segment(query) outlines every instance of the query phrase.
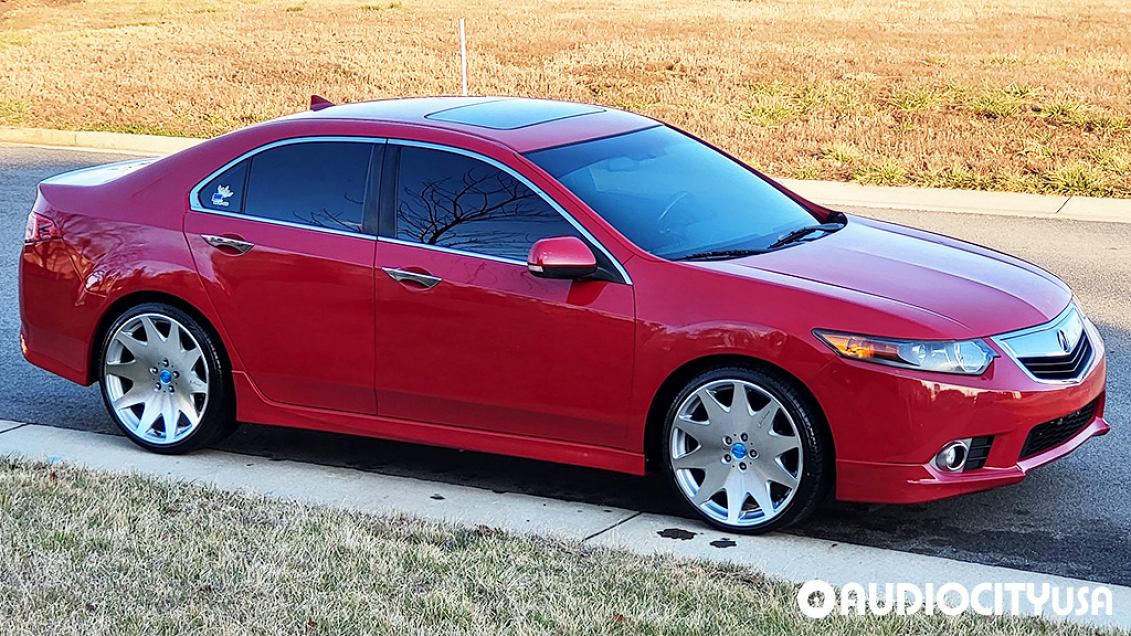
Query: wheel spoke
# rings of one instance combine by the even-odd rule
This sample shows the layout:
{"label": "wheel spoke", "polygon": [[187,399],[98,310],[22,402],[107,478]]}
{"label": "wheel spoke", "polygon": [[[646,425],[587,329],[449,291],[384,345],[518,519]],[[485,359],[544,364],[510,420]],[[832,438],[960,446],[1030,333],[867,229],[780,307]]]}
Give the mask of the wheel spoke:
{"label": "wheel spoke", "polygon": [[716,426],[722,427],[730,418],[729,410],[719,402],[715,395],[706,388],[702,388],[696,394],[699,398],[707,414],[709,423]]}
{"label": "wheel spoke", "polygon": [[720,464],[715,467],[706,469],[703,480],[693,498],[693,503],[698,506],[701,506],[709,500],[723,488],[729,475],[732,471],[731,467]]}
{"label": "wheel spoke", "polygon": [[784,436],[772,432],[760,438],[757,445],[757,450],[760,455],[769,459],[775,459],[779,457],[783,454],[790,451],[800,449],[801,446],[799,438],[795,436]]}
{"label": "wheel spoke", "polygon": [[145,331],[147,342],[147,346],[151,349],[155,348],[161,343],[167,341],[159,332],[151,316],[143,316],[139,319]]}
{"label": "wheel spoke", "polygon": [[187,394],[181,394],[181,397],[178,401],[178,406],[179,412],[185,416],[191,426],[195,427],[200,422],[200,416],[191,397]]}
{"label": "wheel spoke", "polygon": [[175,437],[180,410],[177,406],[175,400],[170,398],[165,400],[161,411],[164,426],[164,435],[166,443],[172,443]]}
{"label": "wheel spoke", "polygon": [[715,467],[715,465],[720,463],[717,456],[704,451],[703,447],[701,446],[683,455],[672,459],[673,467],[678,470],[685,469],[693,469],[708,470]]}
{"label": "wheel spoke", "polygon": [[153,427],[157,418],[161,413],[161,407],[159,403],[160,398],[154,398],[144,402],[145,406],[136,431],[139,436],[145,436]]}
{"label": "wheel spoke", "polygon": [[135,358],[134,360],[127,362],[107,362],[107,374],[112,375],[129,380],[136,385],[144,383],[147,384],[152,383],[153,379],[145,365]]}
{"label": "wheel spoke", "polygon": [[732,477],[727,482],[725,489],[727,500],[727,522],[731,524],[737,524],[740,518],[742,510],[748,490],[745,486],[743,478],[732,471]]}
{"label": "wheel spoke", "polygon": [[133,387],[126,393],[112,402],[112,407],[116,410],[125,409],[140,404],[145,403],[152,392],[152,385],[142,385],[136,382]]}
{"label": "wheel spoke", "polygon": [[758,505],[762,512],[765,518],[772,517],[775,513],[773,502],[770,491],[770,483],[756,472],[749,477],[751,482],[747,489]]}
{"label": "wheel spoke", "polygon": [[736,381],[733,385],[733,395],[732,402],[729,409],[730,416],[736,425],[741,425],[746,423],[754,414],[751,408],[746,390],[745,385]]}
{"label": "wheel spoke", "polygon": [[797,488],[798,483],[798,479],[788,471],[775,459],[767,459],[763,460],[764,468],[763,472],[769,481],[774,482],[791,489]]}
{"label": "wheel spoke", "polygon": [[770,403],[766,404],[763,408],[752,415],[752,425],[757,430],[767,434],[772,430],[773,424],[781,408],[776,403],[771,401]]}

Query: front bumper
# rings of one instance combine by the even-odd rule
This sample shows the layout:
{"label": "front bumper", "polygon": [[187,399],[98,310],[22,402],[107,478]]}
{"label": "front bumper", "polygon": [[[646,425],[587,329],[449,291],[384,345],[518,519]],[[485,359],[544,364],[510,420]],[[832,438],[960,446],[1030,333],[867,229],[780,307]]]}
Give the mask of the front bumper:
{"label": "front bumper", "polygon": [[[1001,355],[981,377],[951,376],[882,367],[874,364],[837,358],[825,368],[811,385],[828,418],[836,449],[836,499],[875,503],[919,503],[1020,482],[1030,470],[1065,456],[1093,437],[1108,433],[1109,426],[1103,417],[1106,379],[1106,354],[1097,331],[1089,324],[1089,334],[1095,349],[1093,359],[1077,382],[1051,384],[1037,381],[994,343],[992,347]],[[934,456],[950,440],[988,436],[994,437],[984,467],[956,473],[941,472],[933,463]],[[1034,428],[1084,408],[1094,402],[1096,407],[1082,428],[1060,443],[1022,459],[1026,439]]]}

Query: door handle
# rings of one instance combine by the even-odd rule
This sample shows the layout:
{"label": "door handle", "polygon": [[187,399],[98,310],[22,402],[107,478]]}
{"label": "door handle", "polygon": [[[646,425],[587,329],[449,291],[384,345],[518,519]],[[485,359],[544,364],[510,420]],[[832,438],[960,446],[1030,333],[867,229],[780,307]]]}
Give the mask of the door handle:
{"label": "door handle", "polygon": [[442,279],[438,277],[413,272],[394,268],[383,267],[382,269],[389,277],[398,282],[409,282],[419,284],[428,290],[440,283]]}
{"label": "door handle", "polygon": [[207,243],[216,248],[221,249],[229,249],[233,250],[239,254],[244,254],[253,248],[254,244],[249,242],[234,238],[223,236],[204,234],[201,236]]}

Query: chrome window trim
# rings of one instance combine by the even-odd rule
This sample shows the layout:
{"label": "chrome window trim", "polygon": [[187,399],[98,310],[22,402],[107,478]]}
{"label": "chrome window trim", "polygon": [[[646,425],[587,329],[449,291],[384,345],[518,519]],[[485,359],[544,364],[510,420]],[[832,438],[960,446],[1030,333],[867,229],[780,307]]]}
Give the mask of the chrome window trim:
{"label": "chrome window trim", "polygon": [[403,240],[390,237],[381,236],[377,239],[379,243],[388,243],[402,246],[411,247],[423,248],[455,255],[474,257],[486,260],[502,263],[516,265],[526,268],[528,263],[522,261],[486,254],[476,253],[448,247]]}
{"label": "chrome window trim", "polygon": [[[550,196],[527,178],[509,166],[491,158],[466,149],[427,142],[397,139],[387,139],[386,144],[422,148],[457,154],[487,163],[510,175],[528,187],[546,202],[593,245],[604,254],[616,269],[624,284],[633,285],[632,279],[619,261],[581,224]],[[437,249],[463,255],[475,256],[506,263],[519,264],[526,268],[526,262],[507,258],[432,245],[381,237],[382,240],[390,240],[402,244]]]}
{"label": "chrome window trim", "polygon": [[204,186],[224,172],[241,162],[260,153],[278,147],[302,143],[323,142],[347,142],[377,144],[388,143],[386,138],[347,136],[312,136],[310,137],[300,137],[278,140],[255,148],[244,153],[213,172],[196,184],[189,192],[189,209],[193,211],[311,231],[376,240],[376,235],[361,232],[357,232],[297,223],[245,214],[215,210],[203,207],[199,202],[199,193]]}
{"label": "chrome window trim", "polygon": [[[994,336],[989,338],[995,343],[1013,360],[1030,379],[1040,383],[1059,385],[1080,383],[1095,367],[1099,363],[1098,347],[1093,337],[1094,328],[1089,329],[1089,321],[1073,300],[1063,311],[1051,320],[1042,324]],[[1088,338],[1092,341],[1093,351],[1092,358],[1077,378],[1067,379],[1042,379],[1033,375],[1021,360],[1021,358],[1050,356],[1049,352],[1043,350],[1037,351],[1020,351],[1008,341],[1057,330],[1075,317],[1080,321],[1081,329],[1080,334],[1072,344],[1071,351],[1075,351],[1081,340]],[[1063,353],[1062,349],[1051,354]]]}

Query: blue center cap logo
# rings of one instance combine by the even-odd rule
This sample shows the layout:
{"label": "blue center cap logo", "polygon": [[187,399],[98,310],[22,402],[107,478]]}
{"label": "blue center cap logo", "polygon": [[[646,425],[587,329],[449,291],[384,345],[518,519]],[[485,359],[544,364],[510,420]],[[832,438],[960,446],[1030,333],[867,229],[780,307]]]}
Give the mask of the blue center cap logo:
{"label": "blue center cap logo", "polygon": [[732,455],[737,459],[742,460],[747,454],[747,449],[743,444],[739,443],[732,446]]}
{"label": "blue center cap logo", "polygon": [[162,370],[159,375],[160,381],[165,384],[169,384],[172,379],[172,373],[168,370]]}

